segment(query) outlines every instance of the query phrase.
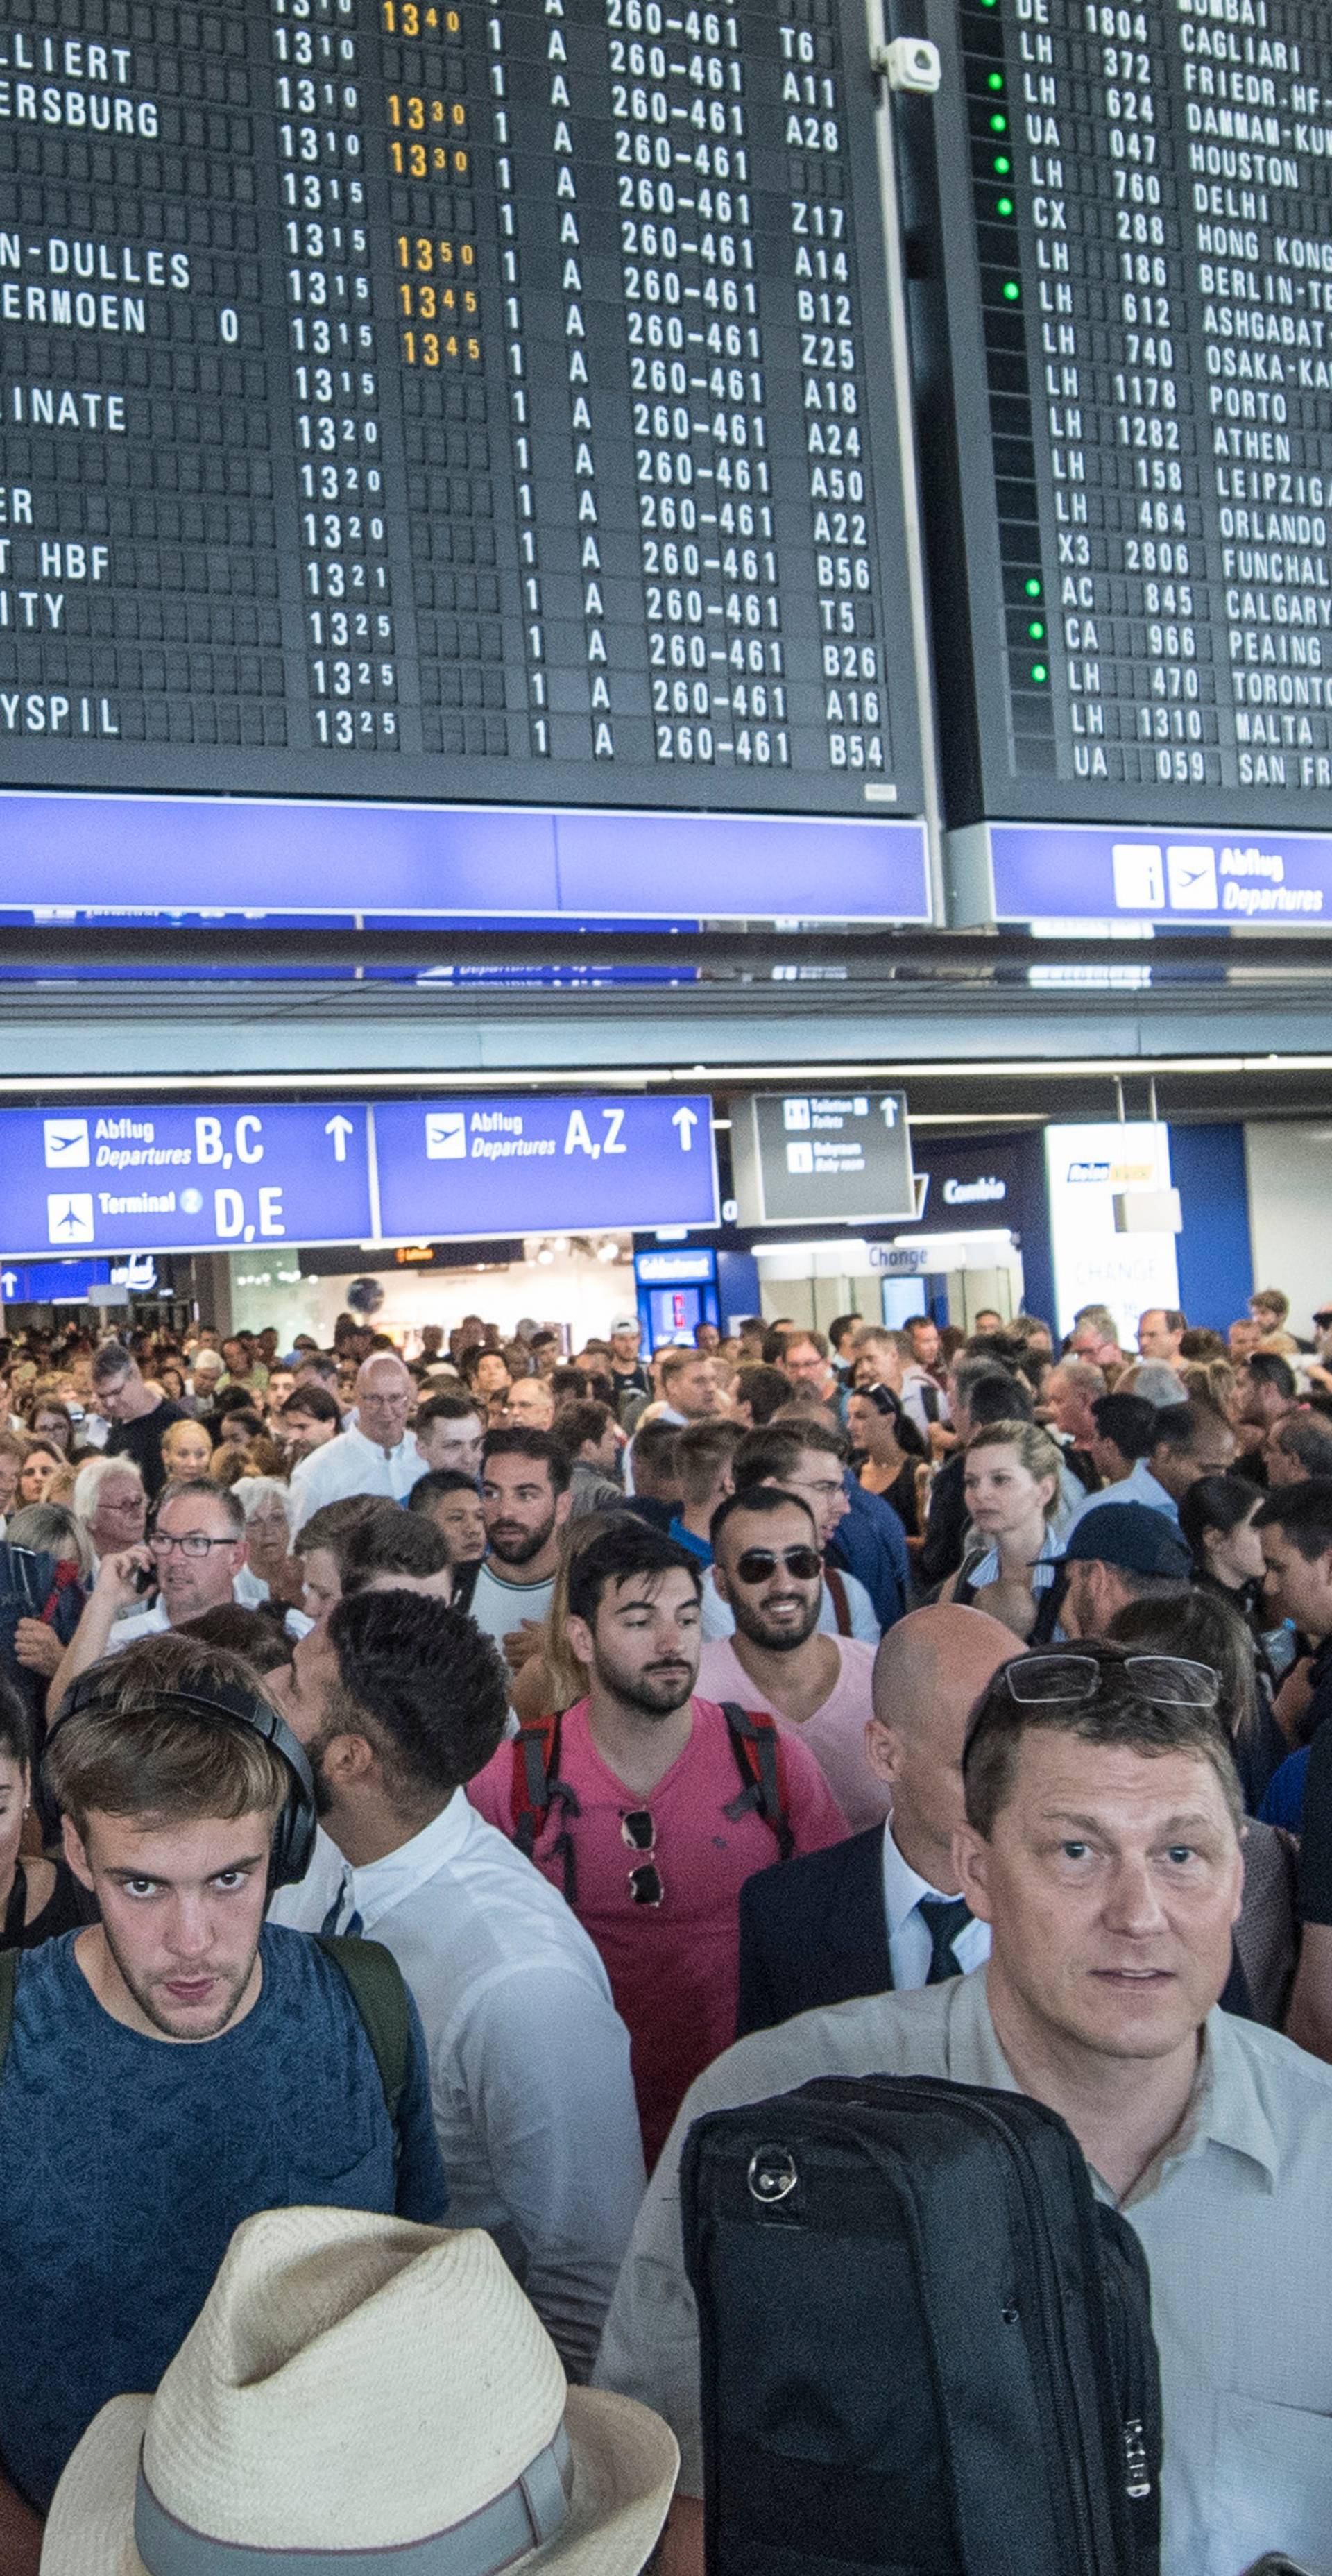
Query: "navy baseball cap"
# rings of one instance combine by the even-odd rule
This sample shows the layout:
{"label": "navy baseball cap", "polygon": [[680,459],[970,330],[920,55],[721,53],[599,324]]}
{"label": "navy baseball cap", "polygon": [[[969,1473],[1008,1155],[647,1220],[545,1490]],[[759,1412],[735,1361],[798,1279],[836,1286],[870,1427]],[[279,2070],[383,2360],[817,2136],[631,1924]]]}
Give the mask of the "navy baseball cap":
{"label": "navy baseball cap", "polygon": [[1107,1503],[1086,1512],[1071,1532],[1064,1549],[1064,1563],[1100,1561],[1137,1574],[1191,1580],[1194,1572],[1189,1551],[1166,1513],[1143,1504]]}

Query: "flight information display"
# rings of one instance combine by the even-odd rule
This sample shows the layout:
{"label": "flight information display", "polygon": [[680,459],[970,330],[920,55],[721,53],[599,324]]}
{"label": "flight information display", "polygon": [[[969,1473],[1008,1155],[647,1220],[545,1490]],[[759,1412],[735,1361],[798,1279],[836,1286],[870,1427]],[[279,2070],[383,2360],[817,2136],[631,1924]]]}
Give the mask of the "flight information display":
{"label": "flight information display", "polygon": [[[1088,851],[1099,911],[1250,912],[1301,858],[1262,842],[1261,833],[1326,832],[1332,817],[1332,13],[1317,0],[934,0],[928,26],[944,57],[941,95],[908,115],[935,150],[946,320],[932,360],[955,405],[958,542],[946,591],[934,570],[947,659],[975,708],[969,746],[954,734],[949,817],[1161,826],[1159,840],[1128,834]],[[1064,900],[1044,873],[1041,908],[1074,913],[1077,863],[1068,850]],[[1247,870],[1259,893],[1227,906],[1224,882],[1244,888]],[[1005,909],[1033,908],[1024,882]]]}
{"label": "flight information display", "polygon": [[15,0],[0,38],[0,782],[11,787],[697,809],[835,817],[921,812],[922,785],[904,563],[902,466],[883,374],[889,343],[870,60],[860,0],[60,0]]}

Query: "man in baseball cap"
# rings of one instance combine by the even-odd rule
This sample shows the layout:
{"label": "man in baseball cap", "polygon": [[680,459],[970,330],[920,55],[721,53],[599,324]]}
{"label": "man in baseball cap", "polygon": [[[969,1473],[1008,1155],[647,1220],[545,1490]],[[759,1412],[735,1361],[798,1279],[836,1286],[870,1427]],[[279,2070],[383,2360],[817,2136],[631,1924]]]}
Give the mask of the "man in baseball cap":
{"label": "man in baseball cap", "polygon": [[636,1315],[623,1314],[612,1320],[610,1335],[611,1371],[617,1400],[627,1395],[648,1395],[651,1391],[648,1371],[640,1356],[641,1329]]}
{"label": "man in baseball cap", "polygon": [[657,2541],[675,2485],[679,2450],[661,2418],[635,2400],[568,2386],[554,2347],[488,2233],[451,2232],[328,2206],[268,2211],[238,2227],[204,2308],[153,2395],[121,2395],[101,2409],[68,2462],[53,2501],[42,2550],[42,2576],[224,2576],[262,2563],[266,2576],[301,2576],[314,2567],[374,2565],[377,2576],[430,2567],[431,2576],[521,2576],[539,2550],[542,2576],[637,2576]]}
{"label": "man in baseball cap", "polygon": [[1069,1534],[1062,1559],[1064,1577],[1058,1611],[1059,1624],[1067,1637],[1105,1636],[1111,1618],[1128,1602],[1186,1592],[1192,1580],[1192,1561],[1176,1527],[1164,1514],[1141,1503],[1105,1503],[1088,1507]]}

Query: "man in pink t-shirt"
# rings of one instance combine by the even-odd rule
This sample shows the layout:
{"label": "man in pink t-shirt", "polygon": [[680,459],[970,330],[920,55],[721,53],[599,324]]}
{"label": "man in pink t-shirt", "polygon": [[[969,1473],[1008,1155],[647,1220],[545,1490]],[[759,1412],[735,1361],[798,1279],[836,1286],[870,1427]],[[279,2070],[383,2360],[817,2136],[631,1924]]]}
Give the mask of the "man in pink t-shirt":
{"label": "man in pink t-shirt", "polygon": [[812,1511],[802,1497],[773,1485],[750,1487],[724,1500],[710,1525],[714,1586],[735,1617],[734,1635],[705,1641],[700,1661],[699,1688],[714,1700],[737,1702],[748,1711],[764,1710],[799,1730],[802,1743],[814,1754],[853,1835],[882,1823],[890,1806],[890,1791],[869,1765],[865,1731],[873,1715],[872,1690],[875,1649],[865,1641],[820,1632],[824,1570]]}
{"label": "man in pink t-shirt", "polygon": [[[627,1513],[577,1556],[569,1571],[568,1644],[591,1676],[589,1696],[564,1713],[551,1749],[547,1800],[532,1851],[538,1868],[565,1892],[604,1960],[616,2005],[631,2034],[633,2071],[649,2169],[690,2083],[733,2039],[738,2001],[738,1899],[743,1881],[781,1856],[779,1819],[766,1817],[749,1747],[737,1746],[720,1705],[693,1696],[700,1650],[700,1568],[684,1550]],[[773,1766],[793,1855],[822,1849],[845,1837],[847,1825],[814,1758],[792,1730],[782,1729]],[[469,1787],[468,1796],[487,1819],[513,1839],[526,1801],[524,1747],[507,1741]]]}

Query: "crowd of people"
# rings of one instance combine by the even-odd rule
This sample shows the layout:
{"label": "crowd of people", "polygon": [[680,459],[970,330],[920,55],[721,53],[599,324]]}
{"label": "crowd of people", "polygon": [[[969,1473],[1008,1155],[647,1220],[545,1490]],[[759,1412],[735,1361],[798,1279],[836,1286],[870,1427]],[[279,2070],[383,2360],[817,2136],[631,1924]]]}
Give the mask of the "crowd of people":
{"label": "crowd of people", "polygon": [[80,2564],[76,2524],[114,2410],[174,2388],[234,2271],[252,2301],[266,2259],[303,2315],[296,2244],[356,2245],[370,2292],[431,2259],[401,2226],[481,2231],[549,2339],[577,2423],[647,2446],[634,2546],[647,2558],[681,2467],[661,2549],[668,2576],[702,2569],[697,2320],[680,2250],[679,2153],[691,2118],[835,2073],[934,2073],[1026,2092],[1060,2112],[1147,2251],[1165,2396],[1164,2576],[1235,2576],[1270,2546],[1332,2572],[1332,2363],[1324,2355],[1326,2154],[1332,2140],[1332,1306],[1298,1339],[1276,1289],[1221,1335],[1152,1308],[1126,1350],[1108,1309],[1084,1308],[1060,1346],[1039,1318],[981,1313],[972,1329],[755,1319],[647,1354],[629,1314],[575,1352],[548,1327],[427,1329],[406,1351],[346,1314],[329,1348],[263,1331],[24,1336],[0,1352],[0,2298],[0,2576]]}

